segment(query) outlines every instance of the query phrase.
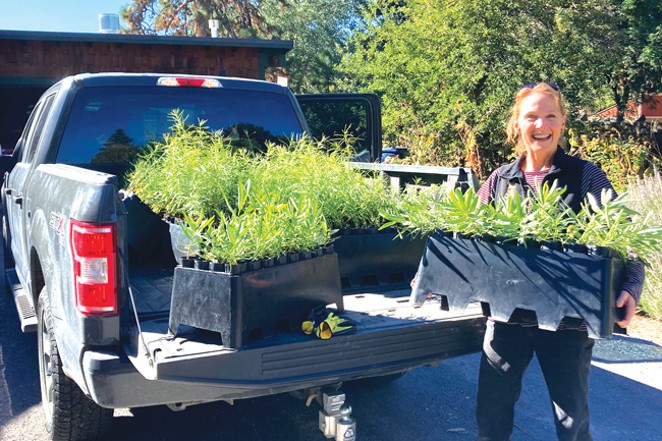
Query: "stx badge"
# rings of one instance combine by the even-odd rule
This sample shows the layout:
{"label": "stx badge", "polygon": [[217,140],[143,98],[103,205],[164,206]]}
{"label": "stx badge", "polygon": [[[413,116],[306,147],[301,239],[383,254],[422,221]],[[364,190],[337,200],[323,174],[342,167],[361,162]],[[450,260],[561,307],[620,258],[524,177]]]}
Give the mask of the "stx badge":
{"label": "stx badge", "polygon": [[52,212],[50,212],[49,227],[56,231],[59,237],[64,237],[65,231],[65,224],[66,218],[63,214]]}

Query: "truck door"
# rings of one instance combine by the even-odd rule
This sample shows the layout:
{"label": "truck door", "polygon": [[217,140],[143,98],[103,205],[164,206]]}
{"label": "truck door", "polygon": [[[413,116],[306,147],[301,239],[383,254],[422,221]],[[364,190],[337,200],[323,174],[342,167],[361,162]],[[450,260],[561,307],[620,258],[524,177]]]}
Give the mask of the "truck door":
{"label": "truck door", "polygon": [[28,253],[26,239],[26,229],[30,214],[26,209],[25,190],[26,182],[34,167],[34,162],[45,123],[55,95],[49,95],[36,105],[27,123],[20,140],[17,144],[18,151],[18,161],[16,165],[8,176],[5,186],[7,215],[11,234],[11,249],[16,265],[16,271],[20,281],[25,285],[29,280],[28,273],[29,269],[28,260]]}
{"label": "truck door", "polygon": [[379,162],[381,158],[382,143],[381,110],[379,99],[375,94],[305,94],[296,96],[307,122],[311,133],[314,139],[329,138],[336,138],[346,133],[356,138],[355,148],[356,152],[356,160],[362,162]]}

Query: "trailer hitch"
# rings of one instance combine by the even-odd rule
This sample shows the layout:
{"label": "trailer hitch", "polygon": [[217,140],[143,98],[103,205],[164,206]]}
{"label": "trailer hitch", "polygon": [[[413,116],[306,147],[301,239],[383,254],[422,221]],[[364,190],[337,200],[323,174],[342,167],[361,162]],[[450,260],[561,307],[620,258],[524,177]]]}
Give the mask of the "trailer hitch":
{"label": "trailer hitch", "polygon": [[323,408],[319,410],[319,428],[327,438],[335,438],[335,441],[356,441],[356,421],[351,416],[352,411],[351,406],[345,404],[345,393],[339,391],[320,391],[316,394],[317,400]]}

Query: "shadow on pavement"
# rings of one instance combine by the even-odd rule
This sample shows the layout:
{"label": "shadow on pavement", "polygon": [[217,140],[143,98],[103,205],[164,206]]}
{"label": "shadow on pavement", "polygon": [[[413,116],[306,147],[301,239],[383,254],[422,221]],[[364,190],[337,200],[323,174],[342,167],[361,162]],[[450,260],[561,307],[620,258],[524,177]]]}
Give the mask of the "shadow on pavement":
{"label": "shadow on pavement", "polygon": [[29,408],[39,403],[41,399],[38,375],[37,343],[36,334],[22,334],[12,295],[6,291],[3,272],[3,278],[0,296],[0,396],[4,402],[0,403],[3,409],[0,413],[0,426],[4,425],[7,419],[20,414]]}
{"label": "shadow on pavement", "polygon": [[609,340],[598,340],[594,349],[593,360],[605,363],[627,363],[650,362],[662,362],[662,347],[652,342],[632,337],[622,336],[615,336]]}
{"label": "shadow on pavement", "polygon": [[[595,440],[614,441],[621,440],[656,441],[660,439],[659,415],[662,415],[662,390],[647,385],[602,368],[593,366],[591,373],[590,393],[591,421]],[[662,370],[658,369],[647,374],[643,371],[640,375],[659,375]]]}
{"label": "shadow on pavement", "polygon": [[271,397],[238,401],[233,405],[226,403],[212,403],[193,406],[181,412],[173,412],[164,406],[131,410],[132,415],[128,414],[114,418],[112,433],[107,437],[108,441],[120,439],[124,441],[165,440],[213,440],[217,441],[244,440],[268,440],[279,441],[308,440],[325,439],[317,427],[317,407],[306,408],[303,402],[288,395],[280,395]]}

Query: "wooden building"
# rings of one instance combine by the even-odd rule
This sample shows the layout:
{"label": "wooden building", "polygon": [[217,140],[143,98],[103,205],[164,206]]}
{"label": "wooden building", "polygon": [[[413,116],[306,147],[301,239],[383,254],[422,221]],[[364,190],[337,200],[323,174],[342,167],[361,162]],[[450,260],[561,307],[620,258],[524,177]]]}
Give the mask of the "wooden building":
{"label": "wooden building", "polygon": [[32,105],[47,88],[61,78],[72,74],[86,72],[152,72],[206,74],[270,80],[275,82],[277,74],[285,71],[285,55],[293,46],[292,41],[276,40],[181,37],[116,34],[73,33],[0,30],[0,144],[6,149],[12,149],[27,119]]}

